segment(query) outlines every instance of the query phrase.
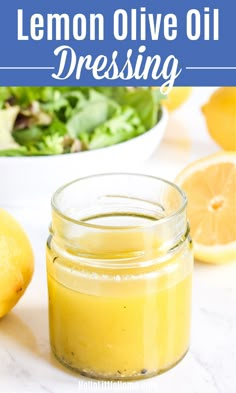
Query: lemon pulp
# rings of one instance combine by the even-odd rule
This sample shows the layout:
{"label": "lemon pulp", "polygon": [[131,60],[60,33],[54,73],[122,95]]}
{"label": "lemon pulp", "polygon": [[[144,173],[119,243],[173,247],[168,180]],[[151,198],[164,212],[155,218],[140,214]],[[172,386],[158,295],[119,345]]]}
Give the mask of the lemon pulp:
{"label": "lemon pulp", "polygon": [[222,152],[206,157],[195,162],[186,167],[177,177],[176,181],[184,190],[188,197],[188,215],[191,227],[191,233],[194,243],[194,249],[195,257],[201,261],[211,263],[222,263],[231,262],[236,260],[236,153]]}

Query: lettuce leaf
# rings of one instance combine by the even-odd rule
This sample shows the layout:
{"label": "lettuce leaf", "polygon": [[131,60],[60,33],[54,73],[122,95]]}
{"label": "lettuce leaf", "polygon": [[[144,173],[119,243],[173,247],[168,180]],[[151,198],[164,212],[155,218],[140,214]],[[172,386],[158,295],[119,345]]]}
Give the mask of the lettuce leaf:
{"label": "lettuce leaf", "polygon": [[67,123],[68,132],[70,136],[75,137],[80,137],[80,135],[86,133],[90,134],[100,125],[104,123],[111,118],[119,106],[115,101],[111,100],[105,96],[94,90],[91,90],[88,99],[83,107],[79,110],[74,111],[74,113]]}
{"label": "lettuce leaf", "polygon": [[63,152],[63,142],[64,138],[62,136],[55,134],[56,135],[51,135],[43,136],[40,140],[34,141],[34,142],[24,146],[21,146],[15,149],[8,149],[0,150],[0,156],[34,156],[53,155],[62,154]]}
{"label": "lettuce leaf", "polygon": [[160,101],[163,97],[159,90],[160,89],[142,88],[131,88],[118,99],[126,105],[134,108],[139,115],[142,122],[146,129],[147,130],[151,129],[159,120],[159,115]]}
{"label": "lettuce leaf", "polygon": [[96,149],[109,146],[125,141],[141,134],[146,130],[142,123],[139,117],[134,109],[129,107],[125,107],[123,108],[118,108],[114,116],[110,119],[105,122],[101,125],[95,128],[94,132],[90,134],[86,132],[80,134],[80,138],[87,148],[88,149]]}

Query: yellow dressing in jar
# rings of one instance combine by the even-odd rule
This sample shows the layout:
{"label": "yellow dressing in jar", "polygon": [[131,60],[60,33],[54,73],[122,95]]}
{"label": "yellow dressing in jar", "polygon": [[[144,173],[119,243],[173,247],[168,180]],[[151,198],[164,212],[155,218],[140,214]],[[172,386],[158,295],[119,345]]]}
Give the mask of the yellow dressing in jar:
{"label": "yellow dressing in jar", "polygon": [[[153,376],[170,368],[179,362],[187,352],[190,340],[192,253],[186,216],[186,197],[176,186],[162,180],[146,176],[117,174],[118,175],[101,175],[79,180],[61,189],[54,195],[52,226],[47,248],[47,261],[49,304],[50,336],[52,351],[60,362],[84,375],[100,379],[123,380],[133,380]],[[88,193],[93,185],[93,194]]]}

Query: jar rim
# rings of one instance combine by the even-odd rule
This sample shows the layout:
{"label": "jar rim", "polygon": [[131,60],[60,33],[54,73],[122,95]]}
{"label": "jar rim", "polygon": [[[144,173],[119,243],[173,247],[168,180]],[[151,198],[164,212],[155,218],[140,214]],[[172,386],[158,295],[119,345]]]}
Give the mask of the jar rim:
{"label": "jar rim", "polygon": [[[87,176],[79,178],[67,183],[56,190],[52,197],[51,202],[52,209],[63,219],[77,225],[88,228],[92,229],[101,230],[130,230],[146,228],[151,228],[157,225],[162,223],[167,222],[179,215],[186,209],[188,201],[185,192],[176,184],[168,180],[158,177],[150,175],[136,173],[122,172],[112,172],[110,173],[104,173],[92,175]],[[86,222],[69,216],[62,212],[57,203],[57,198],[63,190],[76,183],[94,179],[100,177],[104,178],[110,176],[131,176],[149,179],[156,180],[163,183],[168,185],[177,191],[181,198],[181,205],[174,211],[170,214],[160,218],[158,220],[131,226],[120,226],[102,225],[91,223]]]}

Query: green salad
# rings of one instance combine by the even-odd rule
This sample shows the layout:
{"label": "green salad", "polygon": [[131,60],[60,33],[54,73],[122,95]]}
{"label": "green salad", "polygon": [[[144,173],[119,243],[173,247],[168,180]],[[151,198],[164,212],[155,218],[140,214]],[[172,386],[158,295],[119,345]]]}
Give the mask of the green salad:
{"label": "green salad", "polygon": [[158,89],[145,88],[105,87],[94,88],[90,87],[0,87],[0,156],[21,156],[52,155],[70,153],[107,147],[130,139],[142,134],[151,128],[159,121],[160,113],[160,102],[163,97]]}

